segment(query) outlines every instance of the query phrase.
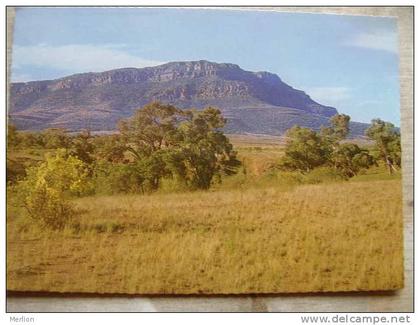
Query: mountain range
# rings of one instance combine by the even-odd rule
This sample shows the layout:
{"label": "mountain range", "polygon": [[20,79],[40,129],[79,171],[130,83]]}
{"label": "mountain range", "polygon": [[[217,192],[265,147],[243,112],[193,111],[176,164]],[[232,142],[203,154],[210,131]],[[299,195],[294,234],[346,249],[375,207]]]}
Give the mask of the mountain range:
{"label": "mountain range", "polygon": [[[94,131],[115,130],[118,120],[131,116],[134,110],[152,101],[169,103],[181,108],[194,108],[201,109],[211,105],[221,109],[228,122],[225,128],[226,133],[283,135],[287,129],[295,125],[317,129],[328,124],[330,117],[338,113],[336,109],[316,102],[302,90],[295,89],[284,82],[275,74],[267,72],[252,72],[243,70],[236,64],[224,63],[220,64],[202,60],[201,61],[173,62],[153,67],[141,68],[126,68],[97,73],[81,73],[54,80],[11,83],[9,101],[9,116],[12,123],[22,130],[38,130],[55,127],[65,128],[72,131],[87,129]],[[354,137],[362,135],[368,124],[351,122],[351,132]]]}

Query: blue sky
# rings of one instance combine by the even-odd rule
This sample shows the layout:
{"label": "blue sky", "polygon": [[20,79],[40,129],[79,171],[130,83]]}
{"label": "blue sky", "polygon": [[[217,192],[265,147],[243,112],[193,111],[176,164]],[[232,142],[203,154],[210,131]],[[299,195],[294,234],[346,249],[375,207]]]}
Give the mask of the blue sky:
{"label": "blue sky", "polygon": [[14,33],[12,59],[12,81],[24,81],[52,79],[80,72],[101,71],[124,67],[145,67],[173,61],[206,60],[222,63],[234,63],[249,71],[268,71],[278,74],[281,79],[295,88],[303,90],[319,103],[336,107],[339,111],[350,115],[354,121],[368,122],[373,118],[379,117],[399,125],[399,66],[397,19],[386,17],[347,16],[336,15],[283,13],[263,11],[214,10],[170,8],[166,9],[130,8],[23,8],[17,10]]}

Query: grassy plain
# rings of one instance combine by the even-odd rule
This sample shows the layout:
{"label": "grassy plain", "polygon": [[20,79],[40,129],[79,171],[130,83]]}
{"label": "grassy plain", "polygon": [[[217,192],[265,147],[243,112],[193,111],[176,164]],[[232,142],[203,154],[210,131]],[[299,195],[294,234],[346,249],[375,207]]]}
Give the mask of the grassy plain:
{"label": "grassy plain", "polygon": [[187,294],[207,294],[375,290],[393,290],[403,287],[402,199],[400,175],[388,176],[382,167],[374,168],[350,181],[343,181],[329,177],[321,170],[304,177],[288,174],[272,174],[270,168],[282,154],[281,140],[232,138],[240,158],[245,164],[245,169],[206,192],[158,193],[151,195],[124,195],[83,197],[73,201],[80,213],[73,225],[61,232],[45,232],[25,224],[22,210],[12,206],[13,197],[9,198],[7,229],[7,290],[36,291],[159,294],[164,293]]}

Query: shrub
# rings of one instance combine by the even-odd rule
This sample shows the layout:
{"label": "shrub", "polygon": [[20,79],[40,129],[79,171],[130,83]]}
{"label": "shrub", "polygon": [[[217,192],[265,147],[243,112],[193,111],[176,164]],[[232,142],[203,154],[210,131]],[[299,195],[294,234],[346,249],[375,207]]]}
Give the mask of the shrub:
{"label": "shrub", "polygon": [[15,184],[18,181],[22,179],[26,176],[26,173],[24,164],[16,160],[8,159],[7,158],[6,171],[6,175],[7,183]]}
{"label": "shrub", "polygon": [[62,229],[69,221],[76,211],[68,200],[69,196],[74,195],[78,196],[92,192],[92,185],[88,176],[88,170],[85,164],[78,159],[72,156],[68,156],[66,150],[60,149],[56,154],[47,156],[46,161],[37,167],[32,167],[27,170],[27,177],[24,181],[20,182],[19,187],[24,197],[24,203],[30,217],[38,222],[43,226],[53,229]]}
{"label": "shrub", "polygon": [[362,170],[368,169],[376,163],[374,158],[370,155],[368,150],[361,148],[355,144],[349,143],[339,145],[337,149],[333,153],[331,159],[331,163],[344,179],[348,179],[355,176]]}
{"label": "shrub", "polygon": [[331,147],[327,141],[320,135],[316,132],[308,128],[304,128],[296,126],[287,131],[286,137],[288,138],[285,150],[285,155],[281,158],[279,166],[282,170],[300,171],[306,173],[317,167],[324,165],[328,161],[331,150]]}
{"label": "shrub", "polygon": [[149,191],[146,178],[143,172],[137,168],[136,164],[110,163],[103,161],[97,164],[94,173],[95,188],[97,193],[106,194],[129,193],[144,193]]}
{"label": "shrub", "polygon": [[63,229],[66,224],[71,220],[75,213],[73,206],[57,191],[44,185],[39,186],[29,193],[25,201],[25,206],[30,217],[43,227],[47,227],[55,230],[59,229]]}

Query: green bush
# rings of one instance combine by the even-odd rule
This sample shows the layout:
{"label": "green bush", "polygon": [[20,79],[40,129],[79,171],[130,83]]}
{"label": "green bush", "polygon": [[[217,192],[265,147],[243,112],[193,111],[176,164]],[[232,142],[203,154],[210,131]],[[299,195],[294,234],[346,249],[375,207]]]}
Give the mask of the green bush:
{"label": "green bush", "polygon": [[147,192],[147,187],[145,178],[135,165],[119,163],[111,163],[103,161],[98,163],[94,172],[94,177],[95,189],[97,194],[104,194],[133,193],[143,193]]}

